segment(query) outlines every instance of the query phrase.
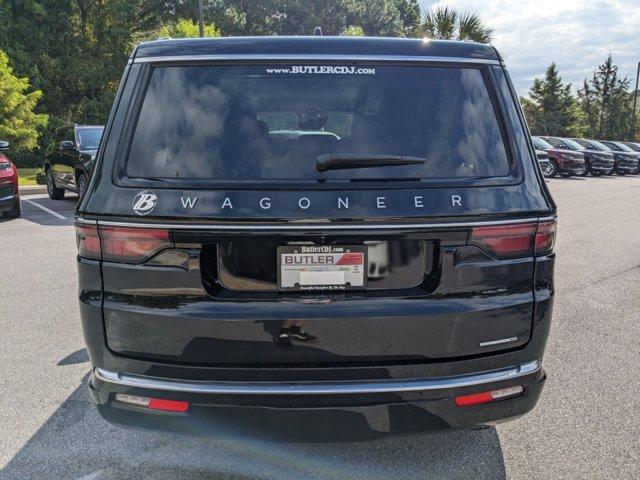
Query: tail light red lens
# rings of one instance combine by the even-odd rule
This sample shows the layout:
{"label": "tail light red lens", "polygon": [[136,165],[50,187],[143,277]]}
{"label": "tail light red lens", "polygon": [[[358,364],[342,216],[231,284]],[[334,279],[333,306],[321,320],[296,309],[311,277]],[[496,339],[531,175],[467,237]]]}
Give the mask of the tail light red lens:
{"label": "tail light red lens", "polygon": [[76,231],[76,239],[78,250],[78,254],[80,257],[92,259],[101,259],[101,254],[100,239],[98,234],[97,225],[87,225],[76,223],[75,227]]}
{"label": "tail light red lens", "polygon": [[103,260],[109,261],[135,263],[139,263],[150,257],[161,250],[172,246],[169,236],[169,231],[165,229],[127,227],[115,227],[101,226],[99,229],[101,239]]}
{"label": "tail light red lens", "polygon": [[526,223],[521,224],[474,227],[470,230],[469,244],[476,245],[497,257],[508,257],[545,254],[553,251],[555,236],[555,220]]}
{"label": "tail light red lens", "polygon": [[184,401],[169,400],[157,398],[151,398],[149,403],[148,408],[158,410],[176,412],[186,412],[189,406],[189,403]]}
{"label": "tail light red lens", "polygon": [[540,255],[552,252],[555,245],[556,223],[555,219],[547,221],[540,222],[536,233],[535,244],[535,254]]}
{"label": "tail light red lens", "polygon": [[499,257],[506,256],[512,256],[528,254],[532,253],[533,240],[536,228],[536,223],[527,223],[525,224],[488,226],[484,227],[472,227],[470,235],[470,243],[475,244]]}
{"label": "tail light red lens", "polygon": [[76,233],[79,256],[84,258],[99,259],[106,261],[129,263],[140,263],[162,250],[173,246],[168,229],[125,227],[119,227],[87,225],[76,223]]}

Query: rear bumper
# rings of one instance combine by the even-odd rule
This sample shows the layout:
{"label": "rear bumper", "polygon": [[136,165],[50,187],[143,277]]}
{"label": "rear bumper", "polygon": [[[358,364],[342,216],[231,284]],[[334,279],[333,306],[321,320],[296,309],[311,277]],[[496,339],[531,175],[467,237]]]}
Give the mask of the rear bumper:
{"label": "rear bumper", "polygon": [[[102,416],[110,422],[141,427],[226,437],[244,434],[272,439],[307,441],[354,440],[371,439],[390,434],[406,434],[447,428],[480,427],[525,414],[536,405],[546,376],[538,360],[507,368],[455,376],[404,380],[288,382],[218,382],[182,380],[123,374],[99,368],[94,369],[89,381],[91,395]],[[115,401],[116,393],[185,401],[189,402],[189,409],[183,413],[157,412]],[[524,386],[524,392],[519,396],[484,404],[460,407],[453,400],[457,396],[504,388],[518,385]]]}

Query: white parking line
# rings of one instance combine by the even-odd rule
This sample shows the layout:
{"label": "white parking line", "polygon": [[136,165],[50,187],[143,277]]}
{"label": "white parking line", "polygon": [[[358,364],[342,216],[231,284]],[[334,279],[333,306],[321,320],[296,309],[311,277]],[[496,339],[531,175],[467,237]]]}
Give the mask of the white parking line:
{"label": "white parking line", "polygon": [[35,206],[52,215],[58,218],[65,221],[66,217],[42,205],[30,200],[22,198],[21,201],[23,201]]}

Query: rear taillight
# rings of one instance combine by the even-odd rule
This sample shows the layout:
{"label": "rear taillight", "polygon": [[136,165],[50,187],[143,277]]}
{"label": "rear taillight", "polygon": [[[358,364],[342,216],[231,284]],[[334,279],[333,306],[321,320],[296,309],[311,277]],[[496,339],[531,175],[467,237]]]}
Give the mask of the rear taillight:
{"label": "rear taillight", "polygon": [[101,259],[105,261],[129,263],[140,263],[162,250],[173,246],[169,231],[165,229],[149,228],[98,226],[76,223],[76,232],[79,256],[84,258]]}
{"label": "rear taillight", "polygon": [[533,239],[536,228],[536,223],[526,223],[526,224],[473,227],[470,233],[469,243],[476,245],[499,257],[529,254],[532,252]]}
{"label": "rear taillight", "polygon": [[556,225],[556,220],[550,220],[548,221],[543,221],[539,222],[535,240],[535,255],[541,255],[553,252],[555,243]]}
{"label": "rear taillight", "polygon": [[78,254],[80,257],[92,259],[101,259],[101,254],[100,241],[96,225],[88,225],[76,223],[75,227],[76,233],[76,239],[78,250]]}
{"label": "rear taillight", "polygon": [[135,263],[139,263],[150,257],[161,250],[172,246],[168,230],[164,229],[127,227],[114,227],[100,226],[99,229],[101,240],[103,260],[108,261]]}
{"label": "rear taillight", "polygon": [[553,249],[555,234],[555,220],[526,223],[521,224],[472,227],[469,236],[469,244],[475,245],[497,257],[512,257],[529,255],[533,254],[538,255],[550,253]]}

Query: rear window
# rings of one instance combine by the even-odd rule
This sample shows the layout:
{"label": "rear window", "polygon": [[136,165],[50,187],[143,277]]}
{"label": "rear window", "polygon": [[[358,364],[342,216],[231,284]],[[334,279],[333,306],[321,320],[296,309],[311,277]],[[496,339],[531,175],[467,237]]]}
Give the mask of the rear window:
{"label": "rear window", "polygon": [[103,132],[103,128],[79,128],[76,133],[80,149],[89,149],[87,150],[97,149]]}
{"label": "rear window", "polygon": [[[509,163],[497,117],[480,68],[393,66],[208,66],[158,66],[153,69],[135,128],[126,168],[128,177],[148,178],[213,179],[226,181],[249,180],[300,180],[321,182],[335,180],[457,178],[505,176],[509,174]],[[418,164],[318,170],[316,163],[319,156],[326,154],[417,157],[426,161]]]}

